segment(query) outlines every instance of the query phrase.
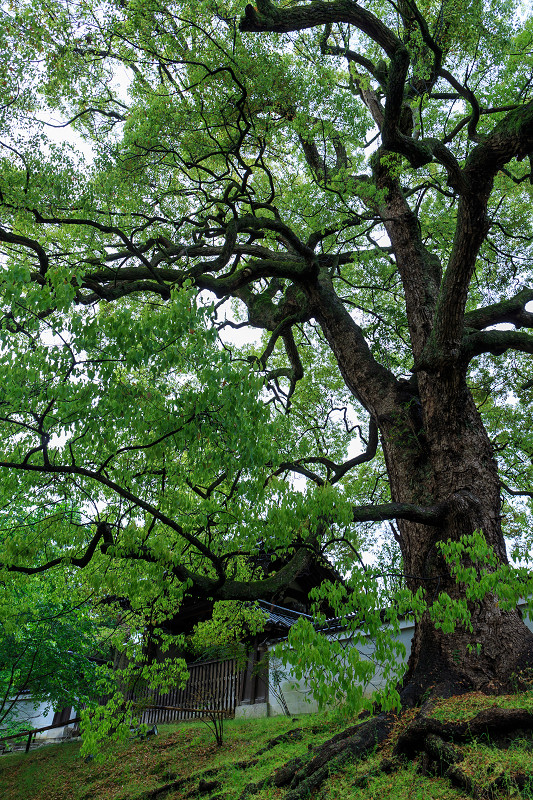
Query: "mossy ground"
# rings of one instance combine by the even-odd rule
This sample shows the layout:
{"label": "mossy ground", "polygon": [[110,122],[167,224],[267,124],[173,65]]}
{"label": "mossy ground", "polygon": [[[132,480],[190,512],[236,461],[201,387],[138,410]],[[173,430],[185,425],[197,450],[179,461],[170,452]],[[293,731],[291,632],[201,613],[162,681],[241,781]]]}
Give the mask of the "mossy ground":
{"label": "mossy ground", "polygon": [[465,721],[473,717],[483,709],[493,706],[497,706],[501,708],[520,708],[533,711],[533,689],[519,694],[488,696],[479,692],[475,692],[450,698],[437,703],[432,711],[431,716],[443,722],[454,721]]}
{"label": "mossy ground", "polygon": [[[87,762],[79,756],[79,743],[72,742],[46,747],[32,752],[6,755],[0,758],[0,798],[6,800],[147,800],[153,791],[185,778],[191,779],[157,796],[157,800],[179,800],[193,796],[237,800],[248,783],[258,784],[291,758],[308,758],[315,748],[350,724],[330,715],[301,715],[296,721],[286,718],[226,721],[224,746],[218,748],[210,731],[200,722],[160,726],[158,736],[144,741],[134,740],[110,746],[105,763]],[[423,774],[418,759],[401,762],[390,772],[378,771],[381,760],[392,752],[394,740],[414,716],[410,712],[399,719],[392,735],[381,750],[359,761],[350,763],[331,775],[315,794],[315,800],[455,800],[466,800],[471,796],[454,787],[445,776]],[[489,785],[494,778],[520,772],[533,776],[533,741],[528,735],[519,735],[502,743],[480,740],[461,745],[464,758],[462,766],[479,786]],[[440,702],[433,712],[445,721],[462,720],[489,705],[533,708],[533,693],[501,698],[473,694]],[[520,792],[504,779],[499,796],[533,798],[533,781]],[[297,728],[302,729],[302,737],[280,743],[261,754],[256,755],[271,739]],[[259,800],[281,800],[287,790],[270,785],[252,796]],[[220,783],[215,790],[202,794],[197,791],[202,778]]]}

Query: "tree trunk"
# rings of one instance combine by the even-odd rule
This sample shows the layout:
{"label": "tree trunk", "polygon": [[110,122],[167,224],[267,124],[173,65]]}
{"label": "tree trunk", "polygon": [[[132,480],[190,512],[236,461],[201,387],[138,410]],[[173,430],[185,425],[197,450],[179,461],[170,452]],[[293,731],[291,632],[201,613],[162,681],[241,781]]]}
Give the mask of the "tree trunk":
{"label": "tree trunk", "polygon": [[[466,383],[463,370],[458,365],[435,374],[421,373],[417,380],[398,381],[374,361],[369,351],[362,346],[358,328],[325,281],[311,297],[316,316],[332,348],[347,385],[375,419],[380,431],[393,502],[432,506],[445,504],[449,512],[439,528],[398,519],[407,585],[413,592],[422,587],[429,603],[445,592],[452,600],[465,599],[464,588],[455,581],[437,546],[440,541],[454,541],[480,530],[502,565],[508,561],[501,526],[500,481],[491,443]],[[519,611],[503,612],[493,594],[487,594],[483,599],[470,607],[472,631],[460,624],[452,633],[445,633],[433,623],[428,612],[416,625],[408,667],[403,683],[402,698],[405,705],[416,704],[431,694],[446,694],[467,690],[503,691],[521,668],[533,663],[533,635],[523,622]]]}
{"label": "tree trunk", "polygon": [[[442,527],[436,528],[398,520],[407,585],[415,592],[422,585],[428,600],[436,599],[440,593],[446,593],[452,600],[465,598],[464,589],[453,577],[437,546],[439,541],[454,541],[480,530],[496,555],[499,565],[508,562],[501,526],[500,482],[491,443],[464,379],[447,374],[420,378],[420,404],[424,427],[418,434],[420,454],[412,459],[411,467],[406,463],[404,442],[398,470],[397,444],[384,441],[393,499],[414,502],[448,503],[449,511]],[[495,596],[491,592],[478,602],[469,605],[472,630],[460,623],[452,633],[445,633],[434,625],[427,612],[416,626],[402,697],[405,704],[415,703],[433,692],[439,695],[462,690],[502,691],[509,687],[514,673],[533,661],[533,635],[525,625],[518,610],[502,612]]]}

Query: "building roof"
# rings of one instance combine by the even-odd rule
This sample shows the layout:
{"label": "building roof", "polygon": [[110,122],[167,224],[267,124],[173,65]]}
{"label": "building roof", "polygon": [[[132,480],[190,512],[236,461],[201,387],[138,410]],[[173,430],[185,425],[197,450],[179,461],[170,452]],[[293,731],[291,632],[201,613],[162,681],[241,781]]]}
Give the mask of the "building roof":
{"label": "building roof", "polygon": [[312,621],[314,618],[307,614],[280,606],[268,601],[262,600],[258,600],[257,605],[264,611],[267,618],[267,622],[275,626],[280,626],[288,630],[297,622],[300,617],[306,618]]}

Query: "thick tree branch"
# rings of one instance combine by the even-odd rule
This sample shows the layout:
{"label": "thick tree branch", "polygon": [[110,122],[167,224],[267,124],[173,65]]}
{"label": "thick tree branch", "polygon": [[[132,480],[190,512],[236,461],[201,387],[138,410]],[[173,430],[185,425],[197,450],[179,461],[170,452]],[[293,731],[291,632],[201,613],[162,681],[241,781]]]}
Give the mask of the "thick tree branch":
{"label": "thick tree branch", "polygon": [[[273,595],[290,583],[313,562],[316,557],[313,547],[302,546],[297,549],[289,562],[280,569],[273,575],[262,580],[245,582],[228,580],[217,588],[213,579],[205,579],[203,583],[206,594],[214,599],[241,600],[252,600]],[[198,587],[202,587],[202,583],[198,583]]]}
{"label": "thick tree branch", "polygon": [[318,182],[322,184],[327,184],[338,174],[341,169],[346,169],[348,165],[348,161],[346,149],[341,139],[340,135],[336,132],[326,132],[326,127],[322,120],[310,119],[310,124],[321,123],[322,131],[322,138],[326,138],[330,140],[336,155],[336,161],[335,166],[331,167],[327,164],[325,152],[321,157],[317,146],[311,134],[299,135],[299,140],[306,160]]}
{"label": "thick tree branch", "polygon": [[503,480],[500,480],[501,486],[506,492],[512,496],[526,497],[533,498],[533,491],[514,489],[510,488]]}
{"label": "thick tree branch", "polygon": [[348,62],[364,68],[368,72],[381,84],[385,85],[387,74],[386,67],[381,61],[378,67],[369,59],[346,47],[329,44],[327,40],[332,27],[330,23],[326,27],[324,36],[321,41],[321,50],[322,54],[345,58]]}
{"label": "thick tree branch", "polygon": [[240,31],[259,32],[285,32],[298,31],[331,23],[342,22],[354,25],[381,46],[388,55],[392,55],[401,42],[396,35],[375,16],[351,0],[338,0],[328,3],[317,0],[308,4],[282,9],[277,8],[270,0],[258,0],[256,9],[253,5],[246,5],[245,14],[239,25]]}
{"label": "thick tree branch", "polygon": [[385,89],[388,75],[386,65],[381,60],[376,67],[373,62],[348,48],[329,44],[328,39],[332,30],[332,24],[325,25],[323,36],[320,43],[322,54],[347,59],[350,78],[350,85],[353,91],[357,91],[359,95],[367,107],[380,131],[383,124],[384,112],[380,100],[376,91],[368,85],[368,80],[363,80],[357,71],[356,67],[362,67]]}
{"label": "thick tree branch", "polygon": [[[73,465],[66,466],[49,463],[45,465],[31,464],[23,462],[0,462],[0,468],[18,471],[54,475],[62,475],[66,476],[73,475],[90,479],[110,489],[119,496],[128,500],[174,531],[191,545],[211,563],[218,574],[221,583],[226,579],[220,561],[201,540],[184,530],[182,526],[174,520],[170,518],[154,506],[100,472]],[[180,567],[182,580],[193,580],[194,575],[184,567]]]}
{"label": "thick tree branch", "polygon": [[446,69],[440,68],[438,73],[447,80],[452,87],[456,89],[457,93],[469,103],[472,109],[472,112],[464,123],[468,125],[468,134],[470,139],[479,142],[480,138],[477,134],[476,128],[479,121],[481,110],[475,94],[466,86],[462,84]]}
{"label": "thick tree branch", "polygon": [[533,101],[510,112],[495,127],[493,131],[482,144],[476,146],[468,158],[462,174],[467,186],[459,201],[456,231],[452,249],[440,292],[431,339],[423,363],[426,368],[436,368],[439,364],[457,360],[460,356],[460,347],[468,289],[479,251],[489,229],[489,221],[487,215],[487,204],[493,185],[494,176],[512,158],[522,159],[533,150]]}
{"label": "thick tree branch", "polygon": [[143,263],[148,270],[152,278],[159,282],[159,280],[150,263],[145,257],[142,251],[138,249],[136,245],[130,237],[119,227],[107,225],[86,217],[82,218],[59,217],[55,216],[49,217],[45,217],[36,209],[28,209],[33,215],[37,223],[47,225],[72,226],[78,226],[93,228],[104,234],[110,234],[118,237],[123,243],[131,254],[137,258]]}
{"label": "thick tree branch", "polygon": [[433,321],[433,314],[441,280],[442,269],[438,257],[430,251],[422,240],[419,222],[416,215],[407,201],[397,180],[391,177],[389,167],[380,154],[374,163],[374,172],[378,188],[387,190],[387,198],[379,210],[394,250],[396,262],[405,292],[406,307],[413,351],[416,360],[420,356],[430,334]]}
{"label": "thick tree branch", "polygon": [[524,332],[505,330],[491,330],[487,331],[476,331],[475,333],[467,334],[464,338],[460,350],[460,359],[463,364],[467,364],[471,359],[478,355],[485,353],[490,353],[494,355],[502,355],[508,350],[514,350],[530,354],[533,353],[533,336]]}
{"label": "thick tree branch", "polygon": [[[369,434],[367,447],[364,452],[341,464],[337,464],[326,457],[319,456],[299,459],[293,462],[283,462],[273,474],[273,476],[277,476],[286,472],[291,471],[301,474],[307,477],[319,486],[325,485],[327,483],[333,485],[343,478],[348,471],[361,464],[371,461],[376,456],[378,441],[378,429],[375,421],[371,418],[369,424]],[[319,464],[325,467],[327,471],[327,478],[326,480],[309,470],[306,465]]]}
{"label": "thick tree branch", "polygon": [[33,251],[37,256],[40,266],[39,272],[41,277],[45,275],[48,269],[49,263],[49,258],[46,252],[39,242],[26,236],[15,234],[5,230],[4,228],[0,227],[0,242],[16,245],[20,245]]}
{"label": "thick tree branch", "polygon": [[525,305],[529,302],[533,301],[533,289],[528,288],[524,288],[513,297],[485,307],[466,313],[464,321],[465,329],[472,328],[480,330],[496,324],[509,323],[513,324],[516,328],[525,327],[533,327],[533,313],[529,312],[525,310]]}
{"label": "thick tree branch", "polygon": [[494,128],[484,141],[473,149],[465,164],[465,173],[473,185],[483,185],[492,179],[503,166],[514,158],[520,161],[533,151],[533,100],[526,104],[515,108],[506,115]]}
{"label": "thick tree branch", "polygon": [[49,570],[60,564],[68,563],[81,569],[87,566],[90,562],[100,541],[103,540],[105,544],[112,544],[111,528],[107,522],[102,522],[98,524],[95,534],[88,545],[84,555],[78,558],[74,557],[58,557],[42,564],[36,567],[27,567],[19,565],[7,564],[1,564],[0,567],[10,572],[14,572],[29,575],[38,574]]}
{"label": "thick tree branch", "polygon": [[[220,299],[237,293],[249,284],[262,278],[278,277],[300,282],[309,280],[316,273],[316,257],[306,259],[300,256],[272,251],[267,258],[266,253],[258,253],[259,258],[249,260],[245,267],[239,269],[231,268],[227,273],[220,275],[209,274],[209,268],[206,264],[196,265],[187,269],[169,268],[158,268],[155,272],[158,278],[157,282],[148,280],[150,273],[144,266],[115,268],[104,266],[96,272],[88,273],[82,282],[82,287],[89,290],[104,299],[111,300],[139,291],[155,292],[167,300],[170,295],[170,285],[180,286],[189,278],[200,289],[206,289],[213,292]],[[169,256],[169,260],[176,261],[181,257],[186,261],[187,255],[204,255],[198,247],[195,253],[183,253],[185,248],[181,248],[181,255]],[[245,251],[251,249],[235,244],[234,255],[246,254]],[[205,248],[205,255],[215,255],[221,248]],[[350,259],[346,253],[345,260]]]}
{"label": "thick tree branch", "polygon": [[403,519],[421,523],[427,525],[439,526],[444,524],[448,509],[448,505],[444,504],[428,507],[424,507],[408,503],[389,503],[378,505],[367,505],[355,506],[353,509],[353,522],[378,522],[396,519]]}
{"label": "thick tree branch", "polygon": [[314,317],[320,325],[336,359],[347,385],[354,396],[374,418],[378,418],[383,409],[395,403],[397,382],[392,372],[377,361],[372,354],[361,328],[351,317],[342,301],[334,291],[330,274],[321,270],[316,284],[306,287]]}
{"label": "thick tree branch", "polygon": [[[163,515],[149,504],[133,496],[130,492],[88,470],[77,468],[52,467],[45,469],[30,465],[23,466],[2,461],[0,467],[64,474],[73,473],[89,477],[104,484],[122,496],[127,497],[160,521],[179,532],[187,540],[200,550],[217,569],[218,575],[214,578],[196,573],[181,565],[173,565],[172,572],[179,580],[188,582],[194,595],[219,599],[252,600],[275,593],[293,580],[301,571],[306,569],[313,559],[313,548],[305,545],[298,548],[288,563],[274,574],[263,580],[250,582],[227,580],[219,560],[203,546],[201,542],[190,536],[176,523]],[[89,564],[100,541],[103,539],[102,552],[106,553],[113,542],[109,525],[104,521],[98,525],[97,530],[83,555],[79,558],[70,558],[68,563],[79,568],[84,568]],[[4,564],[0,565],[8,571],[31,575],[47,571],[65,562],[65,557],[59,557],[36,567],[28,567]],[[129,560],[138,559],[156,563],[157,559],[146,547],[139,552],[119,553],[117,557]]]}

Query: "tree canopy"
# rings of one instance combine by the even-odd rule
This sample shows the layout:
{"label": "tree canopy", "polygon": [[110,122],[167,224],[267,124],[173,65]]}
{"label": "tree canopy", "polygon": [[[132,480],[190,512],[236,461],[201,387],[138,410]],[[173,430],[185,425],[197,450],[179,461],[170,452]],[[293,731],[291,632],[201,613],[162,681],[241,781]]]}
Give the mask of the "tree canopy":
{"label": "tree canopy", "polygon": [[[517,3],[488,0],[279,2],[126,0],[71,3],[18,0],[2,10],[0,84],[1,297],[0,494],[5,510],[15,504],[41,514],[30,535],[14,526],[1,542],[1,575],[28,576],[58,571],[100,597],[126,598],[132,613],[156,626],[173,613],[185,594],[228,601],[273,597],[320,552],[333,560],[355,590],[325,587],[337,609],[374,634],[404,612],[416,616],[417,629],[400,702],[418,702],[430,685],[504,686],[516,671],[532,665],[533,639],[515,609],[517,597],[530,592],[528,570],[509,567],[504,536],[516,546],[515,559],[527,561],[531,469],[530,423],[533,278],[530,273],[533,128],[533,21]],[[259,549],[285,556],[285,566],[269,576],[253,568],[249,557]]]}

